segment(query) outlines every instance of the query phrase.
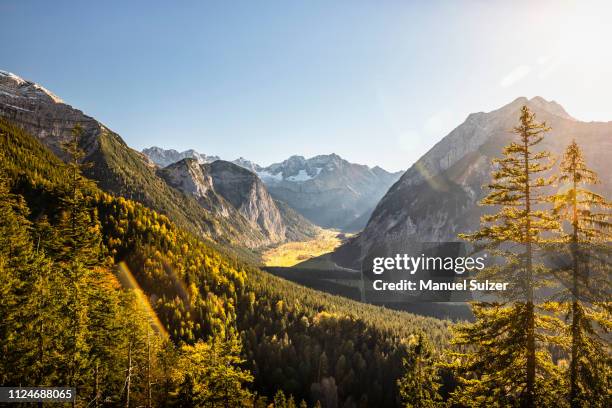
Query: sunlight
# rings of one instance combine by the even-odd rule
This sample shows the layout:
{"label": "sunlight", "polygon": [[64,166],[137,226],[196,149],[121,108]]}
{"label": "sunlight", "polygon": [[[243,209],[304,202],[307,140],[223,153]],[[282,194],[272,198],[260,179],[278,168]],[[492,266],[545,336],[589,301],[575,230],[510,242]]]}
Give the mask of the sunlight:
{"label": "sunlight", "polygon": [[121,283],[125,288],[132,289],[135,293],[138,304],[141,308],[149,317],[152,327],[165,338],[168,338],[168,333],[165,327],[160,320],[155,312],[148,299],[140,287],[140,286],[126,263],[122,261],[118,265],[118,276]]}

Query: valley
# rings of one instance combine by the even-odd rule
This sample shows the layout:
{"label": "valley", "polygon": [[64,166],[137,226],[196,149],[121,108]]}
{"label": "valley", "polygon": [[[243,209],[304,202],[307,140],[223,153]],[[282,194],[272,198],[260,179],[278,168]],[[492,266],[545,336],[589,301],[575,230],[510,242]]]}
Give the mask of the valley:
{"label": "valley", "polygon": [[292,241],[264,251],[262,256],[264,266],[281,267],[291,267],[301,263],[334,251],[347,237],[346,235],[334,230],[320,228],[317,235],[313,239],[305,241]]}

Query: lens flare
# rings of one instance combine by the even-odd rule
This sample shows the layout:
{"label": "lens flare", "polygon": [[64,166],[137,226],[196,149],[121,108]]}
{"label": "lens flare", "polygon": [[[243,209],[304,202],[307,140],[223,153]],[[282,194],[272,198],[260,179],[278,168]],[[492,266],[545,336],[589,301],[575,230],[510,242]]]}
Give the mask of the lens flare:
{"label": "lens flare", "polygon": [[151,325],[155,331],[165,338],[168,337],[168,332],[158,317],[145,294],[130,270],[127,264],[123,261],[118,264],[118,277],[123,287],[133,290],[136,296],[136,300],[140,308],[145,311],[150,321]]}

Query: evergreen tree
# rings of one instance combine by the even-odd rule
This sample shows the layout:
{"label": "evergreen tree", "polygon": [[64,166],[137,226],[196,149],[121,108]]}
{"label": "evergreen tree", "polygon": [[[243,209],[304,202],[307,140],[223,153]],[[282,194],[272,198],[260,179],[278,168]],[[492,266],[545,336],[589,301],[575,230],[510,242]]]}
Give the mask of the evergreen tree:
{"label": "evergreen tree", "polygon": [[252,382],[253,378],[249,372],[242,369],[238,366],[244,362],[240,356],[241,347],[239,339],[234,336],[228,339],[218,338],[211,338],[208,342],[199,341],[194,345],[184,345],[181,349],[181,354],[177,364],[175,374],[176,382],[180,384],[179,391],[179,405],[185,404],[204,407],[225,406],[242,406],[252,400],[251,393],[245,388],[246,384]]}
{"label": "evergreen tree", "polygon": [[406,408],[429,408],[441,406],[442,399],[438,392],[440,385],[437,370],[434,364],[435,360],[433,351],[426,337],[420,334],[412,338],[407,357],[403,359],[404,375],[397,382],[401,399]]}
{"label": "evergreen tree", "polygon": [[68,158],[67,165],[69,178],[66,190],[61,198],[61,216],[57,229],[57,244],[55,248],[55,259],[68,280],[70,293],[66,313],[70,320],[69,336],[67,336],[66,352],[68,360],[67,384],[76,387],[86,383],[91,375],[92,369],[91,349],[89,325],[90,326],[89,299],[95,287],[90,285],[94,268],[102,265],[101,236],[99,226],[89,200],[86,196],[86,191],[91,188],[91,183],[82,174],[84,152],[78,147],[82,131],[81,127],[77,125],[72,132],[72,137],[62,145]]}
{"label": "evergreen tree", "polygon": [[275,395],[273,401],[274,408],[287,408],[287,400],[285,395],[282,390],[278,390]]}
{"label": "evergreen tree", "polygon": [[31,225],[27,218],[29,211],[22,197],[10,193],[6,178],[0,173],[0,351],[3,357],[0,361],[0,383],[17,385],[23,381],[28,381],[27,376],[22,377],[27,366],[21,357],[22,348],[19,343],[30,340],[21,338],[20,333],[24,325],[22,303],[28,288],[23,278],[34,270],[32,247],[29,232]]}
{"label": "evergreen tree", "polygon": [[455,365],[460,385],[454,396],[455,401],[472,406],[518,406],[531,408],[552,405],[556,395],[550,383],[558,377],[558,371],[552,362],[547,346],[550,336],[549,330],[556,324],[554,320],[540,311],[533,294],[548,282],[549,278],[543,265],[536,260],[539,250],[546,241],[546,233],[558,227],[553,215],[542,208],[548,198],[544,190],[554,182],[541,176],[552,167],[549,152],[535,150],[549,128],[546,124],[537,122],[534,114],[524,105],[521,110],[520,123],[512,130],[518,138],[503,149],[503,158],[493,160],[492,180],[488,187],[490,192],[482,201],[483,205],[499,207],[499,212],[481,217],[482,229],[472,234],[461,234],[462,238],[476,242],[478,248],[503,258],[506,262],[488,269],[488,277],[510,283],[511,289],[505,294],[511,303],[481,303],[473,305],[476,323],[459,327],[456,334],[455,344],[466,346],[470,351],[458,354],[459,360]]}
{"label": "evergreen tree", "polygon": [[22,314],[26,323],[20,334],[21,339],[29,339],[33,344],[22,351],[24,360],[32,372],[31,383],[40,386],[57,384],[62,377],[62,357],[65,332],[68,325],[66,317],[63,313],[67,297],[66,282],[63,276],[55,270],[52,259],[46,256],[45,241],[52,236],[52,227],[44,217],[34,224],[32,231],[36,268],[31,271],[24,279],[28,294],[23,297]]}
{"label": "evergreen tree", "polygon": [[[607,298],[610,292],[609,271],[609,244],[611,236],[610,209],[612,205],[602,196],[587,189],[586,185],[598,183],[598,176],[586,166],[581,149],[576,142],[572,142],[566,149],[560,168],[561,172],[560,181],[568,188],[554,195],[555,210],[570,227],[561,236],[561,241],[569,246],[571,260],[568,277],[564,281],[568,288],[561,304],[565,306],[567,315],[570,322],[569,333],[571,340],[569,374],[569,399],[571,407],[581,407],[585,406],[600,407],[609,406],[612,402],[609,393],[612,377],[611,361],[606,339],[602,338],[603,332],[610,328],[611,310]],[[604,270],[596,271],[599,261],[604,261],[598,265]]]}

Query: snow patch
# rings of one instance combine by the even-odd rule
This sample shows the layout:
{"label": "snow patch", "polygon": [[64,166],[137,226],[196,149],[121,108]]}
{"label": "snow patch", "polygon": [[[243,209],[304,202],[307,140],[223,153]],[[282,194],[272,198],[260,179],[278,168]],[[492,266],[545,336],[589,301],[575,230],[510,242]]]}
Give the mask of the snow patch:
{"label": "snow patch", "polygon": [[280,172],[274,174],[266,170],[264,170],[256,173],[262,181],[266,182],[278,182],[282,181],[282,173]]}
{"label": "snow patch", "polygon": [[308,175],[307,171],[303,169],[300,169],[297,175],[287,177],[287,180],[292,181],[296,181],[301,182],[309,180],[313,178],[312,176]]}

